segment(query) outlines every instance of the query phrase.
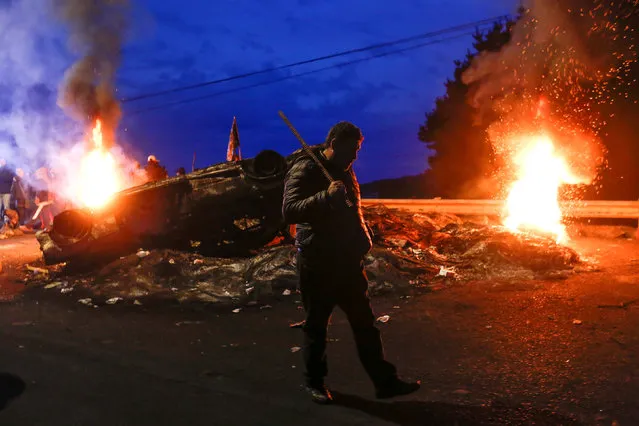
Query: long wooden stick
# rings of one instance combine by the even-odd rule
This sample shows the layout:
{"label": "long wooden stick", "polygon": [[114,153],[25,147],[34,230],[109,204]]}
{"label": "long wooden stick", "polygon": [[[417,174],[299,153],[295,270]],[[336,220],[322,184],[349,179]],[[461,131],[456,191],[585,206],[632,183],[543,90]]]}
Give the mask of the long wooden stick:
{"label": "long wooden stick", "polygon": [[[309,155],[320,168],[325,177],[332,183],[334,179],[312,150],[307,144],[299,133],[283,112],[281,109],[278,113],[282,119],[287,125],[296,138],[298,139],[306,153]],[[346,196],[346,203],[348,207],[354,206],[350,199]]]}

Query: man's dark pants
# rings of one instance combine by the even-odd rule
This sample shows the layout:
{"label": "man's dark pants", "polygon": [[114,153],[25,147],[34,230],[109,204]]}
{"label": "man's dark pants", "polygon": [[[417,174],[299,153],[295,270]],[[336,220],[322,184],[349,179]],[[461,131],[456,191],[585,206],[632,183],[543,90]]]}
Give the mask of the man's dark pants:
{"label": "man's dark pants", "polygon": [[338,262],[313,256],[312,259],[298,252],[297,261],[303,306],[306,312],[306,321],[304,327],[304,345],[303,350],[307,384],[313,386],[321,386],[327,373],[326,343],[328,322],[334,308],[338,307],[344,311],[352,328],[360,361],[374,384],[379,388],[396,377],[396,368],[385,359],[379,330],[375,326],[375,317],[372,311],[368,294],[368,282],[362,262]]}

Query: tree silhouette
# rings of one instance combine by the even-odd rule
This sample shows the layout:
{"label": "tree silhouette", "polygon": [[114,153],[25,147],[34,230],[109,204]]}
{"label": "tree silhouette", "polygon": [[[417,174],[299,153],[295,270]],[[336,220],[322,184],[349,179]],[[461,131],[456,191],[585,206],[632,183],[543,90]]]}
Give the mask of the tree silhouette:
{"label": "tree silhouette", "polygon": [[482,117],[481,122],[477,120],[478,112],[467,100],[469,94],[472,89],[462,81],[462,75],[468,68],[473,58],[484,51],[499,51],[510,39],[510,29],[515,21],[495,22],[491,30],[485,33],[478,32],[474,35],[473,50],[467,53],[465,59],[455,61],[454,77],[446,82],[446,94],[436,99],[434,110],[426,114],[426,121],[419,129],[418,138],[428,146],[435,154],[429,158],[430,169],[428,173],[438,196],[445,198],[485,198],[494,192],[495,185],[491,178],[493,172],[497,166],[491,145],[487,139],[486,130],[491,121],[491,117]]}
{"label": "tree silhouette", "polygon": [[[600,105],[597,109],[606,122],[599,134],[607,150],[606,157],[606,167],[601,173],[599,185],[590,189],[588,198],[597,198],[623,200],[639,200],[639,84],[639,64],[635,57],[634,61],[627,62],[625,71],[607,85],[608,101]],[[615,48],[633,49],[637,55],[636,47],[639,42],[639,35],[636,29],[639,25],[639,8],[634,0],[625,0],[620,3],[621,19],[616,24],[622,30],[618,40],[622,45]]]}

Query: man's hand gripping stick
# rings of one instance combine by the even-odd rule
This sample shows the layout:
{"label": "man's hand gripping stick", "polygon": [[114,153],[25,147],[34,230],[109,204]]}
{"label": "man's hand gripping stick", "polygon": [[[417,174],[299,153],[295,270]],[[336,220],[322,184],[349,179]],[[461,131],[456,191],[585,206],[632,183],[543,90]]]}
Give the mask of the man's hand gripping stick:
{"label": "man's hand gripping stick", "polygon": [[[282,119],[287,125],[296,138],[298,139],[306,153],[307,153],[320,168],[325,177],[332,183],[335,181],[328,171],[308,145],[306,143],[302,137],[295,128],[282,111],[279,111],[278,113]],[[345,202],[348,207],[352,207],[353,205],[352,201],[349,199],[347,194],[345,192]]]}

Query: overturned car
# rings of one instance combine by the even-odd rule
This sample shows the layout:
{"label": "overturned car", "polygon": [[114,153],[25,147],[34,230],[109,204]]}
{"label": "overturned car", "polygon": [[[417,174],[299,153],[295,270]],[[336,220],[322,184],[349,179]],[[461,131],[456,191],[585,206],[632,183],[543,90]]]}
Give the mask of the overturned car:
{"label": "overturned car", "polygon": [[289,162],[299,155],[299,150],[286,158],[273,150],[264,150],[253,158],[217,164],[185,175],[149,183],[122,191],[115,196],[108,206],[98,211],[79,209],[66,210],[57,215],[50,231],[39,232],[37,236],[46,264],[68,263],[89,264],[112,260],[141,248],[170,248],[190,250],[195,249],[205,255],[230,256],[247,254],[266,245],[285,229],[281,214],[284,179]]}

